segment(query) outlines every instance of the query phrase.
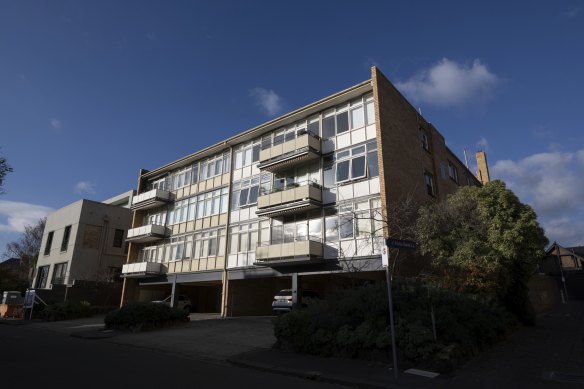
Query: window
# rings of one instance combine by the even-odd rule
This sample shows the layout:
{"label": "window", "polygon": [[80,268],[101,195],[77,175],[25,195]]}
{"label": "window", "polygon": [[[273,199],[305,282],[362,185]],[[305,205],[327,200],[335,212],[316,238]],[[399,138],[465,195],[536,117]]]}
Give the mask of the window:
{"label": "window", "polygon": [[429,145],[428,134],[425,129],[420,128],[420,139],[421,145],[424,150],[429,151]]}
{"label": "window", "polygon": [[430,173],[426,172],[424,173],[424,177],[427,193],[430,195],[434,196],[435,194],[435,190],[433,181],[433,177]]}
{"label": "window", "polygon": [[251,165],[252,164],[259,161],[260,147],[262,142],[259,138],[255,140],[238,146],[234,149],[235,161],[235,167],[236,169]]}
{"label": "window", "polygon": [[123,244],[124,234],[124,230],[120,229],[115,229],[113,243],[113,247],[121,248]]}
{"label": "window", "polygon": [[67,266],[67,262],[63,262],[65,263],[58,263],[54,265],[53,275],[51,284],[55,285],[60,285],[65,283],[66,279]]}
{"label": "window", "polygon": [[181,236],[170,238],[170,244],[167,248],[170,254],[169,256],[169,260],[178,260],[187,259],[191,258],[192,253],[193,241],[193,235],[185,235]]}
{"label": "window", "polygon": [[174,224],[189,221],[227,212],[227,207],[228,187],[215,190],[197,195],[190,198],[175,202],[174,206],[169,213],[168,224]]}
{"label": "window", "polygon": [[63,237],[60,250],[63,252],[67,250],[67,247],[69,243],[71,228],[72,226],[70,225],[68,226],[66,226],[64,230]]}
{"label": "window", "polygon": [[347,202],[338,206],[338,211],[336,207],[325,208],[325,238],[327,242],[336,242],[340,240],[345,240],[359,238],[377,238],[382,236],[383,232],[383,225],[380,212],[380,199],[378,197],[352,202]]}
{"label": "window", "polygon": [[229,172],[230,160],[230,155],[228,151],[215,155],[206,159],[195,165],[198,166],[197,172],[199,181],[201,181]]}
{"label": "window", "polygon": [[225,228],[198,233],[194,235],[194,250],[193,257],[194,259],[203,258],[211,256],[224,255],[225,241]]}
{"label": "window", "polygon": [[48,234],[45,246],[44,255],[49,255],[50,253],[51,248],[53,239],[54,231],[52,231],[48,233]]}
{"label": "window", "polygon": [[172,174],[171,180],[172,184],[171,189],[174,190],[191,184],[192,176],[192,166],[188,166],[177,171]]}
{"label": "window", "polygon": [[[335,173],[336,182],[340,183],[367,177],[371,178],[379,175],[379,171],[377,157],[376,142],[373,141],[366,144],[343,150],[337,152],[333,158],[336,159],[336,175]],[[331,185],[331,157],[324,157],[325,186]]]}
{"label": "window", "polygon": [[449,176],[454,182],[458,183],[458,175],[456,166],[450,161],[448,161],[448,170]]}
{"label": "window", "polygon": [[330,110],[324,113],[322,127],[322,137],[326,139],[345,133],[350,130],[354,130],[375,123],[375,118],[373,101],[373,97],[371,95],[357,99],[351,102],[350,106],[346,105],[340,106]]}
{"label": "window", "polygon": [[35,288],[42,289],[46,288],[47,278],[48,280],[49,265],[45,266],[43,266],[38,268],[37,277],[36,281]]}
{"label": "window", "polygon": [[259,237],[258,222],[248,224],[244,224],[230,228],[230,233],[229,254],[234,254],[255,251],[256,248],[259,242]]}
{"label": "window", "polygon": [[257,203],[257,199],[259,194],[260,182],[260,176],[263,180],[264,173],[263,175],[255,175],[250,178],[244,179],[233,184],[232,200],[232,206],[231,210],[234,210]]}

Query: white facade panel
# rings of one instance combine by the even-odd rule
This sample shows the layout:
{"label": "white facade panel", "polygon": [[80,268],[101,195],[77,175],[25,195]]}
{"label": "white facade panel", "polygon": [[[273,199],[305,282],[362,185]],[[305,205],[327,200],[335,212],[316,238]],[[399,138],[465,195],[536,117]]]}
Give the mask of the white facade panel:
{"label": "white facade panel", "polygon": [[365,181],[363,181],[353,184],[353,193],[355,198],[369,195],[370,193],[370,187],[369,180]]}
{"label": "white facade panel", "polygon": [[351,135],[348,131],[347,133],[340,135],[337,137],[336,148],[338,149],[342,149],[350,146],[351,144]]}
{"label": "white facade panel", "polygon": [[370,194],[375,194],[380,193],[380,182],[379,177],[376,177],[368,181],[369,183],[370,189]]}
{"label": "white facade panel", "polygon": [[355,145],[363,142],[366,141],[366,132],[365,128],[361,128],[361,129],[356,130],[351,133],[352,141],[352,145]]}
{"label": "white facade panel", "polygon": [[367,140],[374,139],[375,139],[376,135],[376,129],[374,124],[372,125],[367,126],[366,130],[366,134]]}
{"label": "white facade panel", "polygon": [[338,201],[342,201],[347,200],[354,198],[353,189],[353,184],[347,184],[349,185],[345,185],[338,187]]}

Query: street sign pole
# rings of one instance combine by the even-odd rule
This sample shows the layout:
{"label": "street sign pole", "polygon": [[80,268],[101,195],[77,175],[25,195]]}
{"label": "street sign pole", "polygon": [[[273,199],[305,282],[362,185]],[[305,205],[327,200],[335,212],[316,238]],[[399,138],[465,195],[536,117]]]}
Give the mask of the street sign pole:
{"label": "street sign pole", "polygon": [[382,262],[385,268],[386,272],[386,279],[388,295],[388,301],[390,317],[390,323],[391,339],[392,347],[393,363],[394,377],[397,381],[398,377],[398,372],[397,357],[395,339],[395,332],[393,312],[392,294],[391,287],[391,277],[390,273],[389,262],[390,256],[388,247],[384,245],[383,250],[383,258]]}

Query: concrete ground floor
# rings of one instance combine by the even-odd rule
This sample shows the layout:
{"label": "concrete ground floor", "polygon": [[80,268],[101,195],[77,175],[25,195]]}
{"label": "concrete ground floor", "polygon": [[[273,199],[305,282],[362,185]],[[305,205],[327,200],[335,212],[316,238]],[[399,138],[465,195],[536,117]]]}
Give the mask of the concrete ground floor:
{"label": "concrete ground floor", "polygon": [[276,267],[253,267],[201,272],[170,274],[147,278],[125,278],[122,305],[137,301],[145,302],[163,299],[172,295],[177,296],[182,295],[188,297],[192,303],[191,311],[198,313],[217,313],[224,317],[258,315],[272,315],[272,299],[281,289],[293,289],[293,291],[308,290],[315,292],[320,298],[324,298],[337,290],[369,282],[385,280],[385,272],[381,266],[380,257],[339,262],[330,261],[316,265],[291,265]]}

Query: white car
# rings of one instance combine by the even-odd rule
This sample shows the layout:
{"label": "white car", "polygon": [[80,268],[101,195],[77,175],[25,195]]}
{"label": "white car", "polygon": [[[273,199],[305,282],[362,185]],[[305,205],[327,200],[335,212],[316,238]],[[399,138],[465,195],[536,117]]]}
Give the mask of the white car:
{"label": "white car", "polygon": [[[186,296],[182,295],[179,295],[175,297],[175,307],[179,309],[183,310],[187,312],[190,312],[192,305],[190,298]],[[170,306],[171,298],[171,296],[169,296],[162,300],[151,301],[154,303],[158,303],[163,304]]]}
{"label": "white car", "polygon": [[[292,289],[283,289],[278,292],[273,298],[272,307],[273,311],[276,313],[290,312],[293,308],[293,304]],[[311,304],[314,300],[320,298],[316,292],[307,290],[303,290],[302,294],[301,303],[303,308]]]}

